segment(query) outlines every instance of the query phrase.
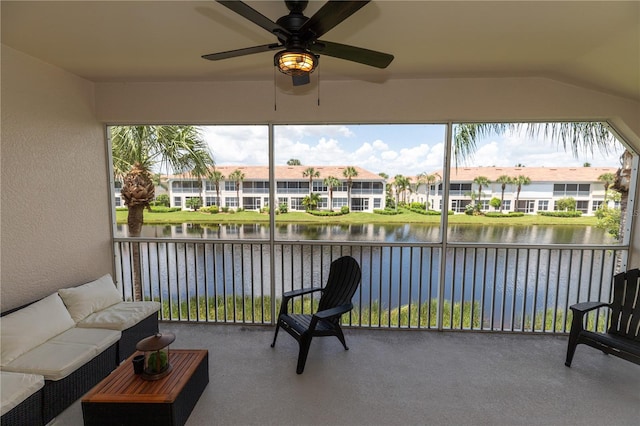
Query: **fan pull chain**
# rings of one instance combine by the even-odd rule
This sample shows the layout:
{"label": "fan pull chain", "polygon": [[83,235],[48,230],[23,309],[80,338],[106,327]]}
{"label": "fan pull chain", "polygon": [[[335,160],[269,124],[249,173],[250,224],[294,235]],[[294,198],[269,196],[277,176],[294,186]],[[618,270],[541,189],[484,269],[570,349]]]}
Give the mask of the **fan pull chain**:
{"label": "fan pull chain", "polygon": [[317,73],[318,77],[317,90],[317,106],[320,106],[320,69],[318,69]]}
{"label": "fan pull chain", "polygon": [[277,111],[277,94],[276,75],[276,69],[274,65],[273,69],[273,73],[274,91],[274,111]]}

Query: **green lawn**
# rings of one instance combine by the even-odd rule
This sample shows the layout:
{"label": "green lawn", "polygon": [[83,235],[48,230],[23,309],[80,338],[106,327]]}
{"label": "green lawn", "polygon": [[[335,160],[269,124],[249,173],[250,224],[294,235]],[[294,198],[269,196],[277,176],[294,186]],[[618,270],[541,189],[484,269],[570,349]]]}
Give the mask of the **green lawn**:
{"label": "green lawn", "polygon": [[[404,210],[402,214],[394,215],[382,215],[370,213],[353,212],[346,215],[329,217],[318,217],[302,212],[291,212],[275,216],[278,223],[340,224],[362,224],[377,223],[381,224],[412,223],[439,224],[441,216],[427,216]],[[207,214],[198,212],[184,211],[165,213],[159,213],[144,211],[144,224],[211,223],[215,224],[230,223],[269,223],[269,214],[247,211],[236,213],[229,213]],[[520,217],[510,217],[494,218],[482,216],[471,216],[464,214],[456,214],[448,216],[450,224],[470,224],[493,225],[502,224],[514,226],[553,225],[596,226],[597,219],[593,216],[587,216],[576,218],[559,218],[535,215],[527,215]],[[127,211],[119,210],[116,213],[117,224],[127,224]]]}

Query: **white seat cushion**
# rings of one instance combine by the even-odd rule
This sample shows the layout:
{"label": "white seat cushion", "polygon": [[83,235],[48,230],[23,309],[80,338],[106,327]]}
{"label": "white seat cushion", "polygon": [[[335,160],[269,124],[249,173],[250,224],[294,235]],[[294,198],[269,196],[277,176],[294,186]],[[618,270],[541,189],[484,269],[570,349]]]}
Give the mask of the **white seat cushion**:
{"label": "white seat cushion", "polygon": [[142,320],[160,309],[160,303],[153,301],[143,301],[141,302],[122,302],[97,312],[89,316],[77,324],[78,327],[103,328],[123,331],[133,326]]}
{"label": "white seat cushion", "polygon": [[0,365],[5,366],[18,357],[66,330],[76,326],[59,295],[53,294],[15,312],[2,317],[0,321],[1,336]]}
{"label": "white seat cushion", "polygon": [[48,341],[17,358],[7,365],[2,370],[42,375],[47,380],[59,380],[64,378],[91,360],[100,353],[94,344],[65,343]]}
{"label": "white seat cushion", "polygon": [[1,401],[0,410],[0,415],[3,415],[10,411],[36,392],[44,386],[44,377],[40,375],[2,371],[0,374]]}
{"label": "white seat cushion", "polygon": [[62,344],[69,343],[86,344],[95,346],[98,352],[96,353],[101,353],[110,346],[119,341],[122,332],[115,330],[93,328],[80,328],[74,327],[49,340],[50,342],[54,342]]}
{"label": "white seat cushion", "polygon": [[91,314],[123,301],[122,298],[115,285],[111,276],[107,274],[94,281],[72,288],[60,289],[58,293],[64,302],[71,316],[76,323],[82,320]]}

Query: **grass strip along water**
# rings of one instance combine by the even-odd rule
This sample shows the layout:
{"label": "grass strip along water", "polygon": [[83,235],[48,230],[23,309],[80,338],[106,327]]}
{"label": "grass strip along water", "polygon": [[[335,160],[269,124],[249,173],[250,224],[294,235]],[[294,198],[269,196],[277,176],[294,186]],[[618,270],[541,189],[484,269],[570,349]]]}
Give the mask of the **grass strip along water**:
{"label": "grass strip along water", "polygon": [[[372,213],[354,212],[337,216],[316,216],[303,212],[289,212],[276,215],[276,223],[340,224],[384,224],[417,223],[439,225],[441,219],[439,215],[424,215],[400,208],[400,214],[390,215],[384,215]],[[153,210],[144,212],[144,223],[148,225],[165,225],[185,223],[201,224],[254,223],[269,224],[269,214],[255,211],[245,211],[212,214],[192,211],[158,212]],[[538,215],[525,215],[517,217],[493,217],[481,215],[454,214],[448,216],[448,223],[453,224],[502,225],[523,226],[552,225],[596,226],[597,220],[596,216],[564,217],[557,217]],[[124,209],[117,209],[116,214],[116,220],[118,224],[126,224],[128,211]]]}

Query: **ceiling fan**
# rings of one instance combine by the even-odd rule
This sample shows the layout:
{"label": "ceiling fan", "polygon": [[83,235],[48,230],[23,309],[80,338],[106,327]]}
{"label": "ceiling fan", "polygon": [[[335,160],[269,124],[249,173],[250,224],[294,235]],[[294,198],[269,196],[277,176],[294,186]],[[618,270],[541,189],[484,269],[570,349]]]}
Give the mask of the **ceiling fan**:
{"label": "ceiling fan", "polygon": [[274,65],[283,73],[292,76],[294,87],[310,83],[309,75],[317,68],[319,55],[325,55],[385,69],[394,59],[393,55],[362,48],[321,40],[319,38],[367,4],[370,0],[362,1],[327,1],[310,19],[302,14],[309,1],[284,0],[290,13],[281,17],[274,22],[243,2],[217,0],[217,2],[275,35],[279,42],[251,47],[204,55],[202,58],[214,61],[274,50],[279,50],[274,57]]}

